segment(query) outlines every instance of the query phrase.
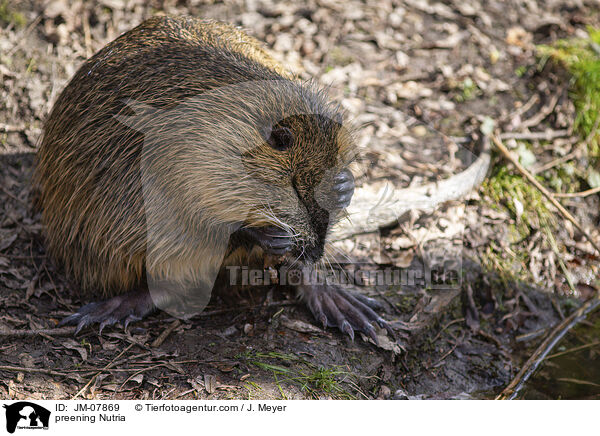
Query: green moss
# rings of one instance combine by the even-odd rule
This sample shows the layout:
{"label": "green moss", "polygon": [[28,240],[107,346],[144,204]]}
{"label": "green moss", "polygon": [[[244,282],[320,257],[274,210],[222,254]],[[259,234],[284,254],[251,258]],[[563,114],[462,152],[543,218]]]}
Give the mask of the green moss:
{"label": "green moss", "polygon": [[328,368],[316,365],[296,355],[273,352],[247,352],[237,357],[244,359],[249,364],[272,373],[274,380],[280,391],[282,398],[287,398],[281,385],[286,383],[297,386],[311,397],[318,398],[325,395],[340,399],[356,399],[353,394],[345,390],[341,383],[342,379],[347,382],[352,375],[340,367]]}
{"label": "green moss", "polygon": [[519,77],[523,77],[526,74],[528,67],[523,65],[524,66],[520,66],[515,70],[515,74]]}
{"label": "green moss", "polygon": [[[484,182],[483,189],[491,201],[491,207],[503,207],[509,210],[515,219],[515,232],[520,240],[530,234],[531,228],[539,229],[540,217],[545,218],[547,222],[553,222],[553,216],[547,206],[547,202],[541,193],[531,184],[521,176],[513,173],[505,166],[499,166],[489,179]],[[543,184],[543,179],[539,176],[538,178]]]}
{"label": "green moss", "polygon": [[555,226],[555,219],[548,207],[547,202],[541,193],[520,175],[512,173],[510,169],[505,166],[498,166],[491,177],[483,183],[483,189],[490,207],[499,210],[507,210],[512,216],[515,221],[508,226],[509,247],[501,247],[491,242],[483,254],[482,262],[485,268],[498,274],[500,282],[506,287],[513,280],[529,280],[533,279],[528,267],[530,255],[526,245],[521,243],[535,231],[541,229],[543,223],[547,223],[551,227]]}
{"label": "green moss", "polygon": [[0,24],[4,25],[7,24],[9,25],[12,24],[16,27],[20,28],[25,26],[27,22],[25,16],[21,13],[16,11],[10,6],[10,2],[7,0],[0,0]]}
{"label": "green moss", "polygon": [[460,82],[456,83],[455,88],[460,92],[454,96],[454,100],[459,103],[471,100],[480,94],[480,90],[474,81],[469,77]]}
{"label": "green moss", "polygon": [[[562,65],[570,74],[572,78],[571,96],[577,111],[574,128],[580,133],[582,137],[587,138],[595,129],[600,113],[600,29],[588,28],[589,38],[576,38],[559,40],[551,46],[538,46],[538,53],[543,63],[549,59]],[[590,152],[593,157],[600,158],[600,129],[597,129],[590,142]]]}

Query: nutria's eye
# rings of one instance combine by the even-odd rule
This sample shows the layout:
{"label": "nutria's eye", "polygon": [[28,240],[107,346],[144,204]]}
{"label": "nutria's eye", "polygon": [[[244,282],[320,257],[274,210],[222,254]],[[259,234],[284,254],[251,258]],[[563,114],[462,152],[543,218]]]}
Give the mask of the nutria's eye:
{"label": "nutria's eye", "polygon": [[289,128],[285,127],[278,126],[274,126],[270,133],[269,137],[267,139],[267,143],[273,148],[280,151],[283,151],[289,148],[292,144],[293,140],[293,136],[292,132]]}

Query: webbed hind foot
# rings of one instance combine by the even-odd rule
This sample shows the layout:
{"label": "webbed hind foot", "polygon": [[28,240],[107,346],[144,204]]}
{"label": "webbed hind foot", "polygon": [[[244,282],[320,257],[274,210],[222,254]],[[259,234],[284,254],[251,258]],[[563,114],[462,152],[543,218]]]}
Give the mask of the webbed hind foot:
{"label": "webbed hind foot", "polygon": [[343,332],[347,334],[354,340],[354,332],[358,331],[367,335],[377,344],[379,343],[373,323],[376,323],[379,327],[384,328],[392,338],[396,337],[395,332],[389,324],[374,311],[381,309],[381,304],[375,300],[358,293],[351,292],[336,286],[328,285],[307,285],[300,287],[300,291],[309,308],[317,320],[322,323],[324,327],[337,327]]}
{"label": "webbed hind foot", "polygon": [[99,333],[101,333],[104,327],[120,322],[126,329],[130,322],[140,320],[147,315],[155,310],[155,306],[148,290],[142,291],[134,291],[113,297],[105,301],[89,303],[80,308],[79,311],[65,318],[60,322],[59,326],[77,325],[76,334],[85,327],[90,325],[99,324]]}

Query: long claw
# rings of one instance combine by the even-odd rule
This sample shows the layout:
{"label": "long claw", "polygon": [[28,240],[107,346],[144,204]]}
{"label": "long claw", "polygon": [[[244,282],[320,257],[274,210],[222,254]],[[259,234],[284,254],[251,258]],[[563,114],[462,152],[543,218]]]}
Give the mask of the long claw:
{"label": "long claw", "polygon": [[316,319],[326,326],[336,326],[354,341],[355,331],[360,331],[366,335],[379,345],[375,324],[386,331],[394,340],[396,336],[391,326],[371,308],[380,304],[376,300],[357,294],[352,293],[340,288],[331,286],[312,286],[308,285],[300,289],[309,307]]}
{"label": "long claw", "polygon": [[78,334],[88,323],[86,317],[82,317],[78,323],[77,326],[75,333],[76,334]]}
{"label": "long claw", "polygon": [[138,291],[120,295],[102,302],[98,302],[90,303],[84,306],[76,313],[68,316],[59,323],[60,326],[69,325],[76,325],[75,334],[78,334],[83,328],[93,324],[99,324],[99,334],[101,334],[104,328],[120,322],[124,323],[126,329],[130,322],[139,320],[149,313],[153,311],[155,307],[148,291]]}
{"label": "long claw", "polygon": [[352,327],[348,321],[344,320],[341,325],[340,328],[343,332],[349,335],[353,343],[355,337],[353,328]]}
{"label": "long claw", "polygon": [[366,334],[374,341],[376,345],[379,345],[379,341],[375,330],[370,324],[366,329]]}
{"label": "long claw", "polygon": [[141,320],[142,318],[138,316],[131,314],[133,315],[129,315],[125,320],[124,324],[124,328],[127,329],[130,323],[133,322]]}
{"label": "long claw", "polygon": [[396,334],[392,327],[384,320],[380,318],[377,321],[378,325],[382,328],[386,330],[386,332],[390,335],[391,339],[392,337],[395,341],[397,338]]}

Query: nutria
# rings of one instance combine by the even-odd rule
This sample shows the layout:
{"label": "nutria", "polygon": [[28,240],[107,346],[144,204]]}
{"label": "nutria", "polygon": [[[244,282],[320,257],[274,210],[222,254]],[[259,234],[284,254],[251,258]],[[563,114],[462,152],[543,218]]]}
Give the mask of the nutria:
{"label": "nutria", "polygon": [[[34,175],[48,252],[83,293],[108,300],[88,304],[62,322],[83,327],[91,323],[110,324],[138,320],[162,305],[148,290],[148,282],[204,284],[207,275],[214,279],[215,266],[247,264],[268,254],[309,265],[322,257],[328,231],[352,197],[355,181],[348,167],[355,155],[351,133],[342,125],[343,114],[314,83],[301,82],[277,63],[255,40],[230,25],[193,18],[153,17],[114,40],[85,62],[59,96],[45,125]],[[302,285],[298,289],[317,320],[328,326],[336,326],[353,337],[355,329],[375,338],[374,322],[392,332],[388,324],[373,311],[375,301],[333,286]],[[173,300],[169,285],[165,285],[159,299]],[[218,247],[224,237],[226,245]]]}
{"label": "nutria", "polygon": [[[264,257],[273,256],[290,265],[313,265],[322,258],[328,236],[352,198],[355,186],[349,166],[356,156],[352,135],[338,106],[330,103],[318,85],[301,81],[274,60],[255,39],[227,24],[182,17],[152,17],[107,45],[83,64],[58,98],[47,121],[37,157],[34,179],[49,254],[81,291],[102,302],[91,302],[61,322],[67,325],[77,325],[77,331],[89,324],[107,325],[138,320],[158,308],[194,313],[205,305],[228,265],[262,265]],[[377,301],[332,285],[303,283],[296,287],[316,319],[324,325],[337,327],[354,339],[354,331],[361,331],[376,341],[375,323],[393,335],[393,329],[373,310],[379,307]],[[439,202],[466,194],[479,180],[490,162],[487,155],[478,160],[478,173],[449,194],[431,197],[430,189],[421,195]],[[374,205],[358,204],[358,232],[378,225],[364,215]],[[348,236],[348,227],[337,232]],[[389,223],[387,215],[380,224]]]}

